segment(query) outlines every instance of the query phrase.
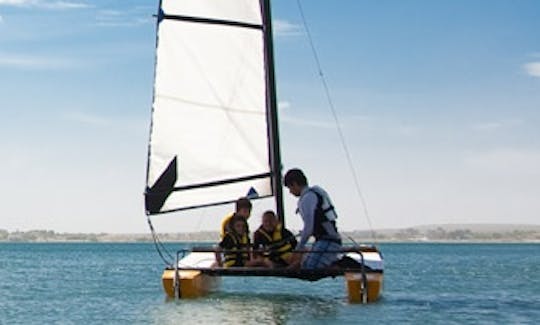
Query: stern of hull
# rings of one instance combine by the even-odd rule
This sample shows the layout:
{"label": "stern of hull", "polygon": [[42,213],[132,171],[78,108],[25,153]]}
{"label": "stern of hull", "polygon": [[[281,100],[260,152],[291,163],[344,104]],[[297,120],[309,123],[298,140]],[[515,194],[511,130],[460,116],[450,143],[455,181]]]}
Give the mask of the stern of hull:
{"label": "stern of hull", "polygon": [[175,298],[176,296],[182,299],[187,298],[195,298],[205,296],[216,289],[220,283],[220,278],[203,274],[199,271],[195,271],[185,270],[179,271],[179,285],[178,287],[179,291],[178,295],[175,295],[175,286],[174,284],[175,270],[164,270],[162,277],[162,283],[165,292],[169,298]]}

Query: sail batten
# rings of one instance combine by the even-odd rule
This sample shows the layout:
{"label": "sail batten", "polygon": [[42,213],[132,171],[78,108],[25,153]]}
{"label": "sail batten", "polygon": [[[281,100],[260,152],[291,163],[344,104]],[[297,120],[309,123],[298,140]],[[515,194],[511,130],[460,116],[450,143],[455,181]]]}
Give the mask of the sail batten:
{"label": "sail batten", "polygon": [[262,25],[246,23],[237,21],[224,20],[218,19],[212,19],[197,17],[190,16],[174,15],[168,15],[164,14],[159,16],[160,19],[166,19],[184,21],[192,22],[197,23],[203,23],[220,25],[233,26],[248,28],[259,29],[263,29]]}
{"label": "sail batten", "polygon": [[[234,203],[237,201],[235,200],[229,200],[231,201],[226,201],[216,202],[205,204],[195,205],[191,206],[187,206],[179,208],[171,209],[166,209],[158,211],[159,212],[152,213],[152,215],[157,215],[183,211],[201,208],[204,208],[217,206],[229,204]],[[260,199],[272,197],[272,195],[268,195],[268,196],[257,197],[257,199]]]}
{"label": "sail batten", "polygon": [[275,177],[270,147],[272,133],[270,129],[269,97],[262,9],[259,0],[162,0],[158,19],[154,93],[147,176],[146,207],[148,215],[234,202],[240,196],[267,197],[275,194],[272,181]]}
{"label": "sail batten", "polygon": [[263,174],[255,175],[233,179],[221,180],[207,183],[199,184],[194,184],[180,187],[176,187],[164,188],[160,190],[155,189],[147,192],[151,192],[155,194],[165,194],[172,191],[180,191],[193,189],[206,187],[210,187],[239,182],[256,179],[265,178],[272,176],[271,173],[267,173]]}

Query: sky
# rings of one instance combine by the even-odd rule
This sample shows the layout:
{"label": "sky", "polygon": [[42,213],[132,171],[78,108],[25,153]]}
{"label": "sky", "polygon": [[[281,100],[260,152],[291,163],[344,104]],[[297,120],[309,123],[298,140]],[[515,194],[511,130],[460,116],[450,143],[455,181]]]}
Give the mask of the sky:
{"label": "sky", "polygon": [[[272,1],[283,168],[301,167],[312,185],[319,184],[330,193],[339,215],[338,225],[341,230],[357,230],[410,227],[424,224],[480,223],[540,224],[540,2],[532,0],[427,1],[302,0],[301,4],[353,165],[351,171],[335,125],[296,0],[276,0]],[[155,19],[158,1],[72,0],[0,0],[0,165],[1,195],[0,228],[10,231],[40,229],[68,232],[148,233],[143,201],[155,55]],[[162,215],[152,219],[159,232],[216,230],[222,217],[232,206]],[[301,218],[294,214],[296,199],[286,193],[287,227],[301,229]],[[250,224],[255,229],[263,210],[273,205],[269,200],[256,201]],[[359,184],[360,196],[355,185],[354,174]]]}

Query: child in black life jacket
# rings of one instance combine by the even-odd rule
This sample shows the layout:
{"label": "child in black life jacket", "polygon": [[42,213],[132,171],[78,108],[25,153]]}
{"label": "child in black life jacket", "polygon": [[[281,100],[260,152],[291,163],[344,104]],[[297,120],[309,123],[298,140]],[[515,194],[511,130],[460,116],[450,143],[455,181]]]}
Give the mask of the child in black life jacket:
{"label": "child in black life jacket", "polygon": [[218,262],[225,267],[260,266],[267,266],[265,262],[259,259],[251,259],[251,245],[247,231],[247,226],[245,218],[238,216],[233,216],[230,222],[229,229],[226,233],[225,236],[219,244],[220,249],[223,253],[223,262],[221,259],[221,255],[218,251],[216,255]]}
{"label": "child in black life jacket", "polygon": [[[223,260],[221,264],[225,267],[232,267],[230,266],[238,267],[245,266],[250,259],[250,252],[249,254],[250,243],[249,236],[246,235],[247,231],[246,221],[245,219],[235,215],[230,220],[228,229],[219,245],[223,253],[224,262]],[[217,253],[218,262],[221,262],[221,254]]]}

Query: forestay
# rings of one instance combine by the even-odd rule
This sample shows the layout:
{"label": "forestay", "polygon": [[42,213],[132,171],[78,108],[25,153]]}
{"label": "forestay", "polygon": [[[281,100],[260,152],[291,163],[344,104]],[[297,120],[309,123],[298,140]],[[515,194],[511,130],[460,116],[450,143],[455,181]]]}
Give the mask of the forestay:
{"label": "forestay", "polygon": [[163,0],[158,18],[157,45],[154,93],[147,174],[146,207],[147,214],[154,214],[230,202],[248,194],[264,197],[272,195],[272,161],[269,145],[271,138],[267,74],[262,9],[259,0]]}

